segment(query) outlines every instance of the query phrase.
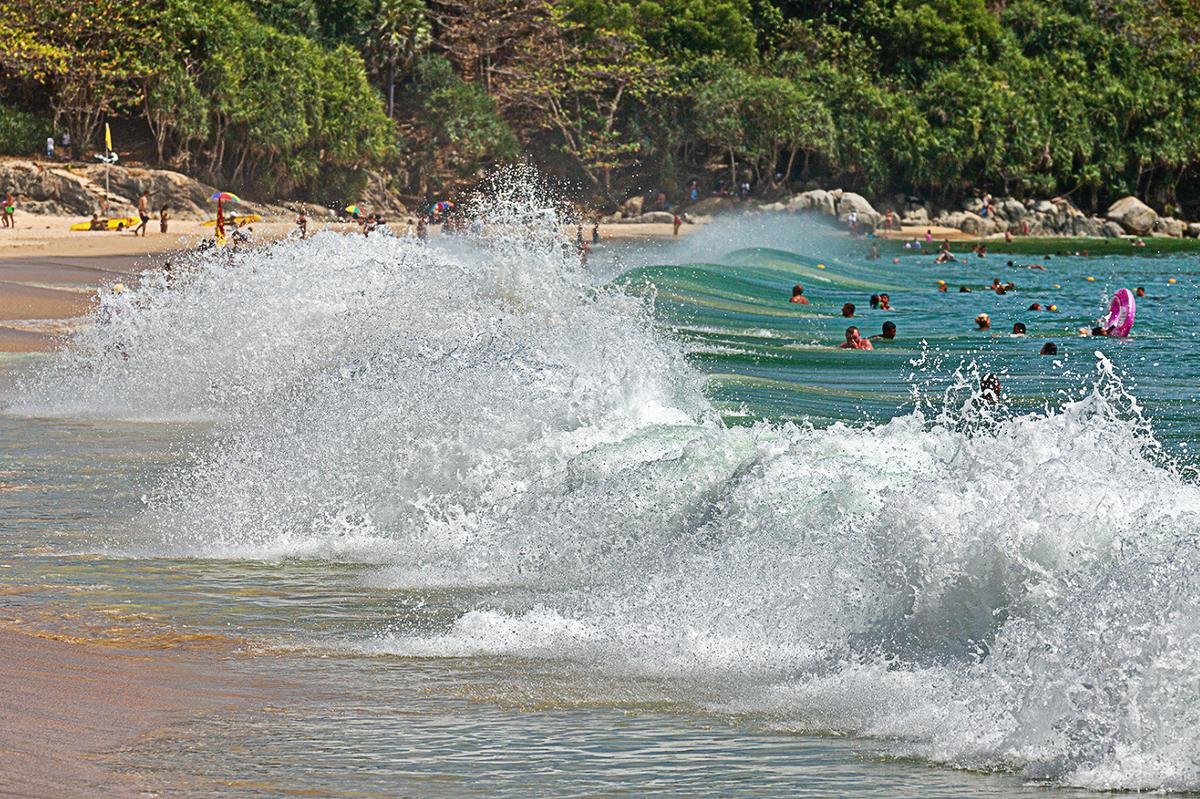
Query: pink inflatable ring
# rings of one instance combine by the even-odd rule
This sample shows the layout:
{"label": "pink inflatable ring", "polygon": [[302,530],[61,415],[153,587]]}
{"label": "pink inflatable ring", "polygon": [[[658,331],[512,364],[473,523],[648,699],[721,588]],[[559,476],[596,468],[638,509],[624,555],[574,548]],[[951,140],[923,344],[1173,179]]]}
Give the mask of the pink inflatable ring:
{"label": "pink inflatable ring", "polygon": [[1136,311],[1136,303],[1134,295],[1129,289],[1123,288],[1116,291],[1112,300],[1107,323],[1108,335],[1118,337],[1128,337],[1134,322]]}

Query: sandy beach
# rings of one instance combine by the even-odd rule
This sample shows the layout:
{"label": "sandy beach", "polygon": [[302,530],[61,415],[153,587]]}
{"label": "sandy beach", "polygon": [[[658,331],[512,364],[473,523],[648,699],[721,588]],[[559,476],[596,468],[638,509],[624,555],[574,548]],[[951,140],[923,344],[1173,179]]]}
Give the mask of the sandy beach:
{"label": "sandy beach", "polygon": [[[53,350],[60,336],[70,331],[76,319],[85,315],[92,304],[98,287],[116,282],[132,282],[144,269],[160,267],[170,253],[194,248],[199,241],[212,235],[213,229],[195,221],[172,221],[167,235],[159,232],[155,221],[148,236],[141,237],[125,231],[70,231],[70,224],[83,220],[72,217],[18,216],[17,228],[0,230],[0,352],[44,352]],[[673,237],[671,224],[614,224],[600,226],[604,240],[629,240]],[[276,241],[292,233],[294,223],[264,221],[252,225],[256,242]],[[310,221],[309,234],[327,229],[350,234],[357,227],[345,222],[321,223]],[[684,226],[682,235],[695,227]],[[430,235],[438,235],[438,228],[433,227]]]}
{"label": "sandy beach", "polygon": [[137,775],[107,768],[103,755],[136,743],[139,738],[176,720],[244,705],[253,689],[235,685],[220,673],[220,660],[174,650],[139,651],[57,640],[26,632],[0,628],[0,658],[6,666],[0,672],[0,792],[4,796],[53,797],[146,796],[146,791]]}

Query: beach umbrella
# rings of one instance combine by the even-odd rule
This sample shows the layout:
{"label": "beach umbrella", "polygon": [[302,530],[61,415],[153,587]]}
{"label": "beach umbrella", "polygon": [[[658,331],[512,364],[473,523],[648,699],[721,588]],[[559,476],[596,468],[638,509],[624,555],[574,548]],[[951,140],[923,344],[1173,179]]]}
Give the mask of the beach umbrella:
{"label": "beach umbrella", "polygon": [[215,193],[210,197],[210,201],[221,203],[226,202],[241,202],[240,198],[233,193],[221,191]]}
{"label": "beach umbrella", "polygon": [[452,209],[456,207],[456,204],[450,201],[439,201],[434,205],[433,210],[437,213],[441,213]]}
{"label": "beach umbrella", "polygon": [[353,204],[346,207],[345,210],[348,213],[352,215],[361,215],[361,210],[359,205]]}

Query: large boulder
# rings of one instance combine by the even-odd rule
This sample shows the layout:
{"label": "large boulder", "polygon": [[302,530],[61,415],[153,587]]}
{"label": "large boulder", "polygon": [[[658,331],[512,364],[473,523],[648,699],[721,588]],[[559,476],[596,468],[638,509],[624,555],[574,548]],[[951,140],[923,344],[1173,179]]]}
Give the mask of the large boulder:
{"label": "large boulder", "polygon": [[[46,166],[29,161],[7,161],[0,164],[0,191],[10,191],[16,196],[23,211],[30,213],[60,214],[86,216],[98,210],[103,193],[103,185],[98,186],[84,175],[78,174],[64,168]],[[129,206],[128,198],[114,197],[114,206]]]}
{"label": "large boulder", "polygon": [[781,202],[775,202],[771,203],[758,205],[759,210],[764,212],[773,213],[783,212],[787,210],[787,208],[785,204]]}
{"label": "large boulder", "polygon": [[1192,222],[1187,224],[1186,229],[1186,235],[1190,238],[1200,238],[1200,222]]}
{"label": "large boulder", "polygon": [[645,200],[644,196],[638,195],[630,197],[620,205],[620,211],[625,218],[637,217],[641,215]]}
{"label": "large boulder", "polygon": [[672,224],[674,220],[674,216],[671,212],[659,211],[656,211],[643,214],[637,217],[621,219],[622,223],[645,223]]}
{"label": "large boulder", "polygon": [[787,210],[792,211],[813,211],[830,216],[836,216],[836,205],[834,197],[827,191],[819,189],[813,189],[793,196],[787,203]]}
{"label": "large boulder", "polygon": [[852,192],[842,192],[841,196],[837,198],[836,213],[839,220],[845,221],[851,211],[857,212],[859,224],[874,227],[883,218],[863,196]]}
{"label": "large boulder", "polygon": [[930,225],[930,217],[927,209],[923,206],[919,206],[906,213],[902,220],[902,225],[913,226]]}
{"label": "large boulder", "polygon": [[1153,235],[1179,238],[1183,237],[1185,229],[1185,224],[1180,220],[1170,217],[1159,217],[1155,222],[1151,231]]}
{"label": "large boulder", "polygon": [[1108,238],[1117,238],[1124,235],[1124,228],[1119,224],[1110,220],[1103,221],[1102,230],[1102,235]]}
{"label": "large boulder", "polygon": [[1133,196],[1126,196],[1115,201],[1109,208],[1106,214],[1106,218],[1119,224],[1128,232],[1137,235],[1145,235],[1151,232],[1158,217],[1157,213],[1151,208]]}

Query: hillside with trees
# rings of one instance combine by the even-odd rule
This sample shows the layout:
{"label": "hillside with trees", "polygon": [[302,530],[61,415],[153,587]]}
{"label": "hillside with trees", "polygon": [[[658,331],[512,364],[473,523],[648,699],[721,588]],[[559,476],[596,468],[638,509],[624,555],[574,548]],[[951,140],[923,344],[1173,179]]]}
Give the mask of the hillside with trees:
{"label": "hillside with trees", "polygon": [[388,175],[396,192],[428,199],[472,184],[493,164],[524,158],[571,183],[601,207],[651,187],[679,193],[694,178],[704,190],[748,182],[761,197],[810,183],[841,186],[872,196],[896,191],[949,200],[975,190],[1022,196],[1063,194],[1090,210],[1131,192],[1170,214],[1200,211],[1200,7],[1188,0],[469,0],[133,0],[62,3],[14,0],[0,9],[0,153],[27,154],[42,150],[46,136],[68,132],[83,158],[101,147],[103,124],[108,120],[140,158],[252,193],[332,202],[355,195],[370,168]]}

